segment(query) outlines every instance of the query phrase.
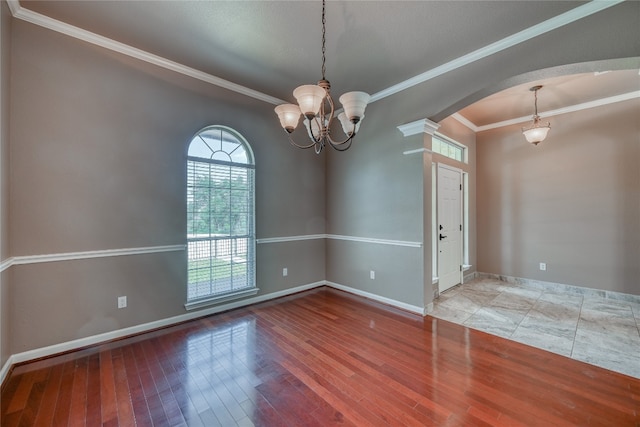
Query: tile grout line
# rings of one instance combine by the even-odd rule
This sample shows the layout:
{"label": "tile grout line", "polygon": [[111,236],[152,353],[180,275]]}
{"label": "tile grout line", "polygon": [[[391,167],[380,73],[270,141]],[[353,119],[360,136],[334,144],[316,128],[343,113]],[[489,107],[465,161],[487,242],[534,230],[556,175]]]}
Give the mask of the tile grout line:
{"label": "tile grout line", "polygon": [[579,311],[575,329],[574,334],[571,352],[570,353],[570,358],[574,360],[578,360],[574,358],[574,351],[577,338],[577,332],[581,318],[582,318],[582,311],[584,304],[584,296],[581,296],[580,310]]}

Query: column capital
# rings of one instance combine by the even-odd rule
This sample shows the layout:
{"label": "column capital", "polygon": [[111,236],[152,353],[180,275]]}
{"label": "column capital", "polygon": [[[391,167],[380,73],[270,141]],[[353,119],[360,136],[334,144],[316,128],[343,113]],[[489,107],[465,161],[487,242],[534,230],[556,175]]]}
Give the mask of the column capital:
{"label": "column capital", "polygon": [[403,134],[406,137],[416,135],[421,133],[425,133],[431,135],[435,133],[440,126],[441,125],[430,120],[425,118],[409,123],[401,125],[397,127]]}

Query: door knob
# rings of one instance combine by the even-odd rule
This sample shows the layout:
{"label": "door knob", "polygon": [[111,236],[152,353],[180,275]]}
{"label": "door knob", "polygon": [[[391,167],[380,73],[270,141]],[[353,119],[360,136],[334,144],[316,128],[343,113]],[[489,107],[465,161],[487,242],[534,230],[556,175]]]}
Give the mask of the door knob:
{"label": "door knob", "polygon": [[442,235],[440,232],[439,237],[440,241],[441,240],[447,237],[448,236]]}

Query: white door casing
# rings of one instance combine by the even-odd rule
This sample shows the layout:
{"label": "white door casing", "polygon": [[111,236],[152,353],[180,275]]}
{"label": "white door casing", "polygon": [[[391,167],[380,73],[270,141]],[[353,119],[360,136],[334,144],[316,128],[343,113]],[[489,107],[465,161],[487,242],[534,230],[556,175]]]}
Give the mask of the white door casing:
{"label": "white door casing", "polygon": [[438,272],[439,292],[442,292],[462,282],[463,233],[462,228],[462,170],[438,163],[437,184],[437,224],[435,237],[438,248]]}

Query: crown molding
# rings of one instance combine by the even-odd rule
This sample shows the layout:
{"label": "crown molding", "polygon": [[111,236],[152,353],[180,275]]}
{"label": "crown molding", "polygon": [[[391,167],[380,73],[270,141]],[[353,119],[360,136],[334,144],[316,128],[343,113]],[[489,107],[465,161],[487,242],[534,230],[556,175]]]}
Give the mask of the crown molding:
{"label": "crown molding", "polygon": [[370,102],[374,102],[432,79],[499,52],[529,40],[553,30],[623,2],[625,0],[613,0],[609,1],[591,1],[519,32],[448,62],[376,93],[372,95]]}
{"label": "crown molding", "polygon": [[285,101],[207,73],[181,64],[162,57],[91,32],[32,11],[21,6],[18,0],[7,0],[12,14],[16,18],[69,36],[134,58],[193,78],[255,99],[275,105],[283,104]]}
{"label": "crown molding", "polygon": [[[19,0],[6,0],[14,17],[93,44],[202,81],[259,100],[275,105],[283,104],[285,101],[207,73],[195,69],[85,30],[32,11],[21,6]],[[376,93],[372,95],[370,103],[377,101],[469,64],[573,22],[623,2],[625,0],[612,0],[602,1],[594,0],[543,22],[512,35],[404,81]]]}
{"label": "crown molding", "polygon": [[457,112],[453,114],[450,116],[468,128],[476,133],[479,131],[477,126],[461,114]]}
{"label": "crown molding", "polygon": [[[540,118],[546,118],[568,113],[604,106],[637,98],[640,98],[640,90],[605,98],[565,107],[557,109],[539,113]],[[475,126],[475,132],[479,132],[527,122],[532,121],[532,116],[525,116],[516,118],[481,126]],[[462,119],[466,120],[464,117],[458,114]]]}

